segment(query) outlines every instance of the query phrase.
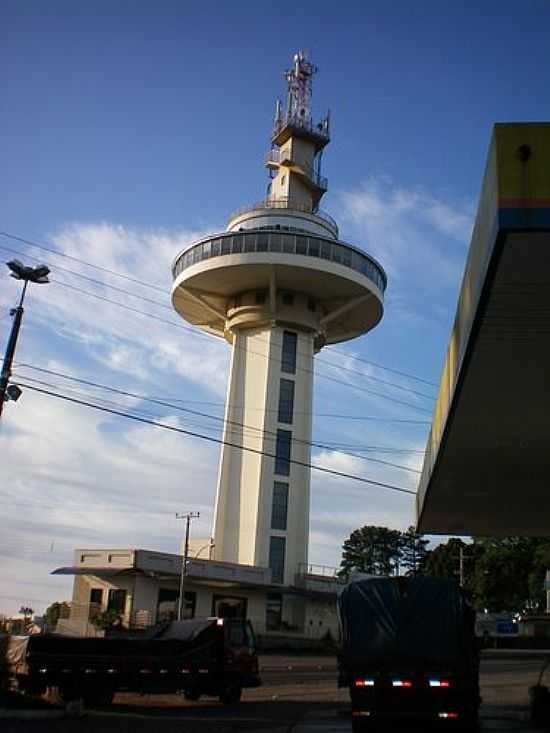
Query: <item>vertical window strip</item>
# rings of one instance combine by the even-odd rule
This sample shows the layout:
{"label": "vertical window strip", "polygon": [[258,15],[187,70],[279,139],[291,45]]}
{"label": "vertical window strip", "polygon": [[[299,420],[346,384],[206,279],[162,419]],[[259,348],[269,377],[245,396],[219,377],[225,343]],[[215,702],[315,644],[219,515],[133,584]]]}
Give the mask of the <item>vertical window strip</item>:
{"label": "vertical window strip", "polygon": [[287,527],[288,499],[289,487],[287,483],[275,481],[274,483],[272,501],[271,529],[286,531]]}
{"label": "vertical window strip", "polygon": [[285,538],[272,536],[270,539],[269,556],[269,566],[272,572],[272,581],[276,583],[283,583],[284,577],[285,549],[286,542]]}
{"label": "vertical window strip", "polygon": [[286,476],[290,475],[291,442],[292,435],[291,431],[279,429],[277,432],[275,458],[275,474]]}
{"label": "vertical window strip", "polygon": [[293,380],[281,378],[280,383],[279,403],[278,412],[278,421],[287,424],[292,424],[293,420],[294,394],[295,388],[295,384]]}
{"label": "vertical window strip", "polygon": [[297,334],[289,331],[284,331],[283,334],[281,363],[281,371],[285,373],[296,374]]}

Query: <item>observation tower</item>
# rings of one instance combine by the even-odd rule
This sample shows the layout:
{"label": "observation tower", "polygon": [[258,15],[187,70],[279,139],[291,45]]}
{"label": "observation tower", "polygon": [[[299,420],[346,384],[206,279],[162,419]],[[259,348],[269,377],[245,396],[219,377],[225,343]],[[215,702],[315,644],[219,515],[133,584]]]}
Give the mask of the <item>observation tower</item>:
{"label": "observation tower", "polygon": [[271,147],[265,159],[270,178],[266,199],[232,213],[225,232],[201,239],[178,254],[173,264],[172,303],[177,313],[188,322],[228,341],[232,350],[214,520],[214,559],[241,564],[271,567],[273,583],[294,586],[296,574],[306,571],[309,532],[310,474],[314,356],[324,345],[350,340],[375,328],[382,316],[386,276],[381,266],[360,249],[339,240],[335,219],[319,209],[319,203],[329,184],[321,172],[322,154],[330,139],[329,115],[314,123],[311,110],[312,78],[317,69],[300,50],[285,76],[289,88],[285,107],[277,100]]}

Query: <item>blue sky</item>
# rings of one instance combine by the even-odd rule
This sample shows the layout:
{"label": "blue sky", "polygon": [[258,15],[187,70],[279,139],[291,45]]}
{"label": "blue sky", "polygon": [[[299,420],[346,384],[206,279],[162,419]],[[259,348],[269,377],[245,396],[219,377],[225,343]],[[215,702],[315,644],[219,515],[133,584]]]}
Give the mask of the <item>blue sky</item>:
{"label": "blue sky", "polygon": [[[374,332],[341,348],[351,354],[437,383],[453,315],[493,122],[549,119],[547,46],[550,6],[547,2],[344,2],[337,4],[302,1],[289,12],[250,2],[7,2],[0,10],[0,75],[3,134],[0,138],[0,229],[169,289],[171,259],[181,247],[202,233],[222,229],[231,210],[263,197],[267,178],[263,166],[276,97],[285,95],[283,72],[297,48],[307,48],[320,71],[314,81],[314,109],[317,116],[331,108],[333,139],[323,158],[330,189],[322,204],[339,222],[342,237],[377,257],[389,274],[385,319]],[[134,545],[176,551],[181,530],[172,514],[188,507],[202,511],[197,534],[208,534],[216,478],[217,448],[70,406],[27,390],[17,405],[8,405],[4,414],[1,474],[3,530],[0,540],[0,610],[11,611],[28,602],[38,608],[69,593],[70,582],[47,576],[52,567],[69,564],[76,545]],[[65,287],[70,284],[175,321],[169,310],[80,279],[58,268],[68,267],[168,305],[168,296],[0,237],[0,245],[49,261],[56,283],[30,292],[17,360],[144,393],[201,401],[201,409],[221,416],[228,356],[225,344],[141,317]],[[314,412],[376,416],[376,422],[315,418],[314,438],[348,445],[383,446],[394,451],[367,454],[418,470],[428,426],[392,420],[430,420],[431,400],[375,382],[373,377],[433,395],[433,388],[326,350],[318,358]],[[342,541],[360,523],[382,523],[403,528],[414,521],[411,498],[313,474],[310,561],[337,565]],[[314,451],[313,459],[320,464],[414,488],[418,474],[354,459],[337,451]],[[183,427],[216,434],[216,423],[129,400],[125,403]],[[0,339],[4,346],[10,324],[7,312],[17,296],[18,284],[2,275]],[[357,375],[330,367],[329,360],[362,371]],[[322,373],[350,382],[349,388],[322,378]],[[397,404],[386,397],[408,401],[413,407]]]}

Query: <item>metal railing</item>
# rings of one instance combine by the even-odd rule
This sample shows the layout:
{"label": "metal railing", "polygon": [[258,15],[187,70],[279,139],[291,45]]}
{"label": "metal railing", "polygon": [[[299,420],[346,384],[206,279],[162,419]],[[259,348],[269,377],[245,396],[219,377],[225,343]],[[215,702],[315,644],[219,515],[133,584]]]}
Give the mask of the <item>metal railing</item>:
{"label": "metal railing", "polygon": [[268,199],[243,206],[232,212],[228,220],[231,221],[241,215],[253,211],[264,209],[287,209],[290,211],[296,211],[306,213],[321,219],[330,226],[336,236],[338,236],[338,227],[336,221],[326,212],[320,209],[313,210],[311,206],[294,201],[288,198],[278,198],[276,199]]}
{"label": "metal railing", "polygon": [[228,232],[207,238],[189,247],[178,255],[173,264],[172,271],[174,279],[186,268],[204,260],[225,255],[255,253],[281,253],[287,255],[299,255],[328,260],[361,273],[368,278],[384,293],[386,286],[386,274],[378,263],[362,251],[350,245],[318,236],[270,229],[243,230],[236,232]]}
{"label": "metal railing", "polygon": [[266,156],[266,163],[280,163],[282,159],[289,159],[293,166],[294,166],[305,171],[306,175],[320,188],[326,191],[328,187],[328,178],[315,171],[313,167],[304,163],[292,162],[290,154],[286,152],[283,155],[281,149],[271,149]]}
{"label": "metal railing", "polygon": [[317,137],[327,141],[330,139],[329,126],[329,119],[328,115],[322,119],[318,123],[314,123],[311,118],[301,118],[296,115],[292,116],[285,114],[275,121],[273,132],[273,137],[275,137],[286,127],[292,127],[305,130],[311,133]]}
{"label": "metal railing", "polygon": [[338,579],[338,567],[315,564],[300,563],[298,567],[298,574],[303,575],[310,575],[321,576],[330,579]]}

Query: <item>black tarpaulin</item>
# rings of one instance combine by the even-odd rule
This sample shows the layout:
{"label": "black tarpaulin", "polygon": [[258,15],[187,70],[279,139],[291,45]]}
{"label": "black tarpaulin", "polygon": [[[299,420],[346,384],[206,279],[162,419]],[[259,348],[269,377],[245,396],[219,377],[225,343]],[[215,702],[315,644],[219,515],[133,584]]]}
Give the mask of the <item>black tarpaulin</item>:
{"label": "black tarpaulin", "polygon": [[409,578],[395,578],[375,577],[349,583],[339,596],[338,604],[342,630],[342,652],[349,665],[363,664],[368,660],[373,663],[384,663],[390,660],[413,661],[423,660],[427,663],[458,663],[465,667],[470,667],[475,663],[474,626],[474,613],[455,581],[418,576]]}

